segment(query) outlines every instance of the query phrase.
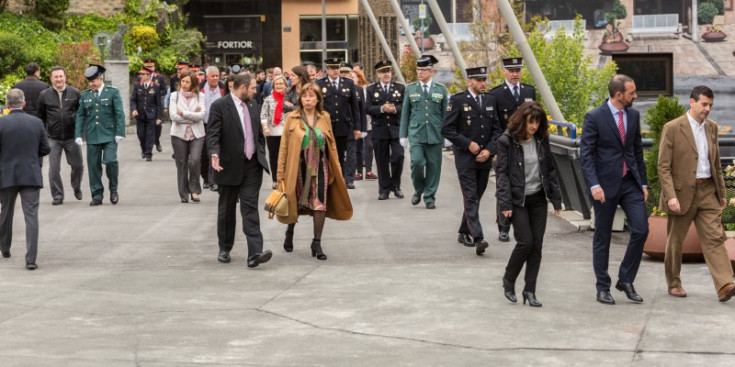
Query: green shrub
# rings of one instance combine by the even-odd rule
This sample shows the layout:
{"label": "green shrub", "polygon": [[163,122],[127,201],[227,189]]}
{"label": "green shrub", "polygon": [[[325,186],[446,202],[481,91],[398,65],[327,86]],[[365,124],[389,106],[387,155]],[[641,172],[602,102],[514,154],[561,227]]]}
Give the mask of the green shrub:
{"label": "green shrub", "polygon": [[717,9],[717,14],[720,15],[724,15],[724,0],[711,0],[711,2]]}
{"label": "green shrub", "polygon": [[660,95],[655,105],[648,109],[643,119],[645,123],[649,128],[649,132],[645,136],[653,139],[653,146],[645,154],[646,167],[649,192],[658,194],[660,188],[657,169],[658,163],[658,153],[662,129],[667,122],[679,117],[685,113],[685,108],[680,105],[676,97],[667,97]]}
{"label": "green shrub", "polygon": [[84,76],[84,71],[90,63],[100,63],[100,56],[98,50],[93,46],[91,42],[87,41],[79,44],[63,44],[58,46],[57,53],[57,63],[65,68],[68,84],[76,87],[80,89],[86,89],[87,85],[86,79]]}
{"label": "green shrub", "polygon": [[159,37],[156,31],[153,27],[145,26],[134,26],[130,32],[130,36],[135,47],[140,47],[142,51],[149,51],[157,46]]}
{"label": "green shrub", "polygon": [[711,24],[714,18],[718,14],[718,10],[716,5],[712,3],[700,3],[698,9],[698,20],[700,24]]}
{"label": "green shrub", "polygon": [[65,13],[68,9],[70,5],[70,0],[24,0],[25,4],[30,8],[32,13],[48,28],[54,30],[61,30],[64,25],[64,21]]}

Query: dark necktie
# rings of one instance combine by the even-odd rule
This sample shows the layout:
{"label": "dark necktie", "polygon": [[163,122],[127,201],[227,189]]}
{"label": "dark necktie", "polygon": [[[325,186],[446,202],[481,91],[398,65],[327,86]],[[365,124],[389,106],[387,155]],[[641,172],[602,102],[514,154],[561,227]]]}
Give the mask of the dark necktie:
{"label": "dark necktie", "polygon": [[424,89],[424,93],[425,97],[428,97],[429,93],[428,91],[428,87],[425,83],[423,86]]}
{"label": "dark necktie", "polygon": [[252,128],[252,124],[249,112],[247,105],[243,102],[241,102],[241,106],[243,114],[243,126],[245,142],[245,155],[247,159],[251,159],[253,155],[254,151],[254,140]]}
{"label": "dark necktie", "polygon": [[[623,144],[624,146],[625,144],[625,129],[623,117],[623,111],[618,111],[618,128],[621,140]],[[623,162],[622,177],[626,177],[625,176],[627,172],[627,165],[624,158],[623,157]]]}
{"label": "dark necktie", "polygon": [[476,104],[477,102],[478,107],[482,107],[481,103],[481,99],[479,95],[478,94],[475,98]]}
{"label": "dark necktie", "polygon": [[335,80],[333,83],[332,83],[335,90],[339,89],[338,88],[338,80],[340,79]]}
{"label": "dark necktie", "polygon": [[384,85],[384,88],[383,88],[386,95],[389,93],[389,89],[388,85]]}
{"label": "dark necktie", "polygon": [[518,101],[520,96],[519,94],[519,90],[517,84],[513,89],[513,95],[516,100],[517,101]]}

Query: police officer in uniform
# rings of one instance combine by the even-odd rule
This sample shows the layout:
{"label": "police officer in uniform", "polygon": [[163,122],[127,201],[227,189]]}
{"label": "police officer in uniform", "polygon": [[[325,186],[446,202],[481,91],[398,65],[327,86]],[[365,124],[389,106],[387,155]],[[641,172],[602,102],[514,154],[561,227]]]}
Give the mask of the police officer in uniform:
{"label": "police officer in uniform", "polygon": [[160,126],[162,121],[163,111],[161,89],[152,82],[152,77],[153,71],[143,66],[138,73],[141,82],[135,84],[130,99],[130,110],[133,117],[136,118],[137,135],[139,139],[143,158],[147,161],[152,161],[152,150],[156,135],[156,126]]}
{"label": "police officer in uniform", "polygon": [[401,113],[405,91],[405,86],[392,80],[392,63],[388,60],[381,60],[374,66],[379,80],[367,87],[367,112],[372,118],[372,138],[378,172],[379,192],[378,200],[387,200],[391,191],[398,198],[403,198],[404,194],[401,190],[401,177],[404,161],[404,149],[399,140]]}
{"label": "police officer in uniform", "polygon": [[148,58],[143,61],[144,66],[152,71],[151,77],[151,81],[154,86],[158,87],[160,90],[159,96],[160,95],[162,99],[167,93],[167,89],[165,79],[160,74],[156,72],[156,62],[152,59]]}
{"label": "police officer in uniform", "polygon": [[[503,83],[493,88],[489,93],[495,97],[496,104],[495,109],[497,112],[500,123],[501,131],[505,131],[509,119],[522,103],[536,100],[536,92],[534,87],[520,82],[522,74],[523,60],[519,57],[514,58],[506,58],[502,60],[505,79]],[[496,208],[497,221],[499,232],[499,241],[505,242],[509,241],[510,220],[502,215]]]}
{"label": "police officer in uniform", "polygon": [[435,194],[438,188],[441,170],[443,138],[441,134],[441,125],[448,103],[447,88],[443,85],[432,80],[433,67],[438,61],[433,55],[422,55],[417,61],[417,67],[418,81],[410,84],[406,87],[401,116],[399,139],[400,144],[405,148],[406,143],[410,144],[409,150],[411,161],[411,173],[413,186],[415,191],[411,201],[412,205],[417,205],[423,197],[427,209],[435,209]]}
{"label": "police officer in uniform", "polygon": [[355,144],[355,140],[360,138],[361,133],[359,109],[359,98],[353,80],[339,76],[341,60],[337,58],[332,58],[325,61],[327,68],[327,77],[317,80],[316,83],[320,88],[323,95],[324,110],[329,113],[336,142],[339,162],[348,188],[354,190],[354,174],[350,180],[349,170],[346,164],[346,159],[355,160],[354,154],[355,150],[350,148],[353,156],[347,159],[348,143]]}
{"label": "police officer in uniform", "polygon": [[458,241],[466,246],[475,246],[477,255],[482,255],[488,246],[483,234],[479,216],[480,201],[487,187],[495,148],[494,144],[502,132],[495,108],[496,101],[494,97],[485,93],[485,84],[487,77],[487,67],[477,67],[466,69],[468,90],[452,95],[442,125],[442,133],[444,137],[452,142],[456,167],[463,198],[464,209],[459,231]]}
{"label": "police officer in uniform", "polygon": [[76,116],[75,141],[79,146],[83,145],[82,136],[86,134],[87,148],[87,157],[90,187],[92,198],[91,206],[101,205],[104,195],[104,188],[102,182],[102,164],[105,163],[105,171],[109,180],[110,200],[112,204],[117,204],[119,199],[118,190],[118,172],[117,145],[125,138],[125,119],[122,100],[119,90],[114,87],[104,85],[103,75],[106,69],[102,65],[90,64],[84,74],[88,81],[90,88],[81,93],[80,101]]}

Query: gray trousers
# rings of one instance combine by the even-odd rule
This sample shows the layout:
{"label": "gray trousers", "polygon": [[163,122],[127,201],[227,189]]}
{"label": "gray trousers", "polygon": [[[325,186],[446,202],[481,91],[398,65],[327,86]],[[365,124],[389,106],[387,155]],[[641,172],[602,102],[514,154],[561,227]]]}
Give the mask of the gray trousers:
{"label": "gray trousers", "polygon": [[27,245],[26,260],[27,264],[36,262],[39,231],[38,218],[38,212],[40,192],[40,188],[34,187],[24,187],[14,186],[3,189],[0,189],[0,248],[4,252],[9,252],[12,241],[12,231],[14,210],[17,197],[20,193],[22,208],[24,215],[26,227],[26,247]]}
{"label": "gray trousers", "polygon": [[188,199],[190,194],[200,194],[202,190],[199,178],[201,167],[201,153],[204,142],[204,138],[200,138],[188,141],[172,136],[171,138],[177,170],[177,181],[179,194],[182,199]]}
{"label": "gray trousers", "polygon": [[51,193],[53,199],[64,199],[64,189],[60,172],[61,155],[63,150],[66,157],[67,164],[71,165],[71,185],[74,190],[80,190],[84,169],[84,165],[81,147],[74,142],[74,139],[63,140],[48,139],[50,148],[49,159],[49,167],[48,171]]}

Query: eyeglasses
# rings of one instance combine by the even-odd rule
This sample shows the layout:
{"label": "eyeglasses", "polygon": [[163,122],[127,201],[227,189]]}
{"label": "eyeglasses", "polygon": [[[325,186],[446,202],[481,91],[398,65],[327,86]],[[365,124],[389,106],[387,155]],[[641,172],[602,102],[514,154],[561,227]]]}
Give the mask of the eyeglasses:
{"label": "eyeglasses", "polygon": [[417,72],[428,72],[432,70],[429,68],[417,68]]}

